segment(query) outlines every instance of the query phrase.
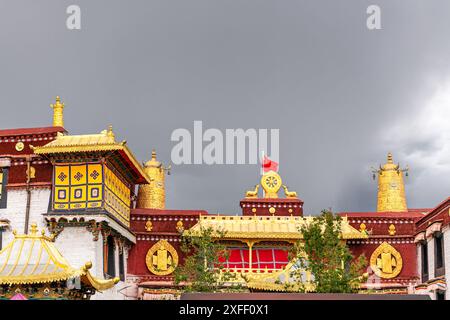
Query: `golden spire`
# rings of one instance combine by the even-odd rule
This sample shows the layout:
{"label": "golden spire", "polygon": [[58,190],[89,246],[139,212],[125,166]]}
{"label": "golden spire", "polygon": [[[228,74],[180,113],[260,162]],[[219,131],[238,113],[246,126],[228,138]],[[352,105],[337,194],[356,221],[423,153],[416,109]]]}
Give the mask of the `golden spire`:
{"label": "golden spire", "polygon": [[170,167],[164,167],[157,159],[156,152],[153,148],[151,159],[144,164],[144,171],[147,175],[151,183],[142,185],[139,186],[137,204],[137,208],[142,208],[165,209],[165,170],[169,173]]}
{"label": "golden spire", "polygon": [[59,95],[58,97],[57,95],[55,104],[50,104],[50,106],[53,110],[53,126],[56,127],[64,127],[63,110],[65,106],[65,105],[63,102],[62,104]]}
{"label": "golden spire", "polygon": [[115,141],[115,135],[113,131],[112,125],[109,125],[107,130],[106,135],[108,137],[108,141],[112,143],[116,142]]}
{"label": "golden spire", "polygon": [[403,178],[403,171],[407,174],[408,168],[404,169],[401,169],[399,164],[394,164],[393,157],[390,151],[387,156],[387,163],[382,166],[377,170],[373,169],[373,175],[374,179],[378,174],[378,187],[377,208],[377,212],[407,212],[407,208]]}

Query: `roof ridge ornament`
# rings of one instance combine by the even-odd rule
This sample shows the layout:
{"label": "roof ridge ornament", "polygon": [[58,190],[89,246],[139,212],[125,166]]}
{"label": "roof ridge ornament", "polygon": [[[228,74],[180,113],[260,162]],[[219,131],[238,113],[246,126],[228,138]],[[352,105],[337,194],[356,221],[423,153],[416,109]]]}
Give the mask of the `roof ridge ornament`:
{"label": "roof ridge ornament", "polygon": [[50,106],[53,110],[53,126],[56,127],[64,127],[63,108],[64,110],[65,104],[61,102],[60,96],[56,96],[55,102],[54,104],[50,104]]}
{"label": "roof ridge ornament", "polygon": [[395,165],[392,153],[388,151],[387,157],[387,161],[384,165],[380,165],[378,170],[372,167],[373,180],[378,176],[377,212],[408,212],[406,201],[405,190],[403,179],[403,173],[408,176],[409,167],[401,168],[399,163]]}

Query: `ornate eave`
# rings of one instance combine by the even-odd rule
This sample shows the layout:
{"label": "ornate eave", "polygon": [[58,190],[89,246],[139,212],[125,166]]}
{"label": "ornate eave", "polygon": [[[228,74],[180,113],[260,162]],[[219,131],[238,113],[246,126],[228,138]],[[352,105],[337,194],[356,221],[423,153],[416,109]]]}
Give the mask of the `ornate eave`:
{"label": "ornate eave", "polygon": [[86,285],[90,286],[99,291],[106,290],[113,287],[119,280],[118,278],[107,280],[98,279],[91,274],[89,270],[93,265],[88,261],[83,267],[76,269],[69,265],[68,261],[63,257],[54,244],[54,238],[45,236],[44,232],[38,235],[37,226],[33,223],[30,233],[26,235],[19,235],[14,231],[14,239],[0,251],[0,285],[16,286],[19,285],[30,285],[65,281],[69,279],[78,278]]}
{"label": "ornate eave", "polygon": [[100,224],[103,223],[115,231],[130,242],[134,244],[136,243],[136,238],[135,234],[122,224],[117,222],[116,219],[112,218],[107,214],[95,213],[89,213],[75,212],[71,214],[69,213],[52,212],[44,214],[47,223],[55,222],[64,228],[67,223],[70,227],[70,223],[84,223],[87,225],[92,225],[92,223]]}
{"label": "ornate eave", "polygon": [[[295,241],[303,238],[300,230],[301,226],[311,223],[315,217],[274,216],[200,216],[199,222],[184,233],[194,235],[199,234],[201,229],[210,228],[216,232],[216,237],[222,239],[235,239],[239,240],[243,239],[266,240],[281,239],[287,241]],[[364,239],[368,238],[367,234],[360,232],[349,224],[346,218],[343,218],[341,223],[342,239],[346,240],[351,239]]]}

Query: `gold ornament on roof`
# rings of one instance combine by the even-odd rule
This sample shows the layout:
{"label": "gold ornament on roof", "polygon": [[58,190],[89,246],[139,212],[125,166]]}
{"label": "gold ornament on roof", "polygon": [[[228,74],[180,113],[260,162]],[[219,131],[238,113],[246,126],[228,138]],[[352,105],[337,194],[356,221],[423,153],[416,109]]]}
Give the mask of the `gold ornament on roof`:
{"label": "gold ornament on roof", "polygon": [[156,275],[169,275],[174,271],[178,264],[178,255],[174,247],[166,240],[160,240],[149,249],[146,256],[146,264],[149,271]]}
{"label": "gold ornament on roof", "polygon": [[50,104],[50,106],[53,110],[53,126],[56,127],[64,127],[63,110],[65,106],[65,104],[60,102],[62,101],[58,95],[56,98],[55,104]]}
{"label": "gold ornament on roof", "polygon": [[140,208],[165,209],[165,173],[170,174],[171,166],[165,167],[157,159],[156,152],[153,148],[152,153],[151,160],[150,160],[143,164],[145,174],[146,174],[150,182],[149,184],[143,184],[139,186],[138,194],[137,207]]}
{"label": "gold ornament on roof", "polygon": [[370,260],[370,265],[375,274],[380,277],[385,279],[389,279],[394,278],[400,274],[403,265],[402,258],[399,252],[392,246],[388,242],[383,242],[372,254]]}
{"label": "gold ornament on roof", "polygon": [[283,188],[286,196],[288,198],[297,198],[297,192],[293,191],[289,191],[287,186],[286,185],[282,185]]}
{"label": "gold ornament on roof", "polygon": [[113,143],[115,143],[115,134],[114,134],[112,125],[109,125],[107,131],[106,130],[106,135],[108,138],[108,142]]}
{"label": "gold ornament on roof", "polygon": [[282,180],[279,174],[273,171],[269,171],[263,175],[260,182],[264,191],[264,197],[267,198],[278,198],[278,192],[282,186]]}
{"label": "gold ornament on roof", "polygon": [[377,208],[377,212],[408,212],[406,201],[405,190],[403,179],[403,172],[407,177],[409,168],[401,169],[399,164],[394,164],[392,154],[388,152],[387,163],[377,169],[372,169],[374,180],[378,175],[378,185]]}
{"label": "gold ornament on roof", "polygon": [[255,185],[255,186],[254,190],[251,190],[246,192],[246,196],[244,197],[249,198],[257,198],[258,196],[258,192],[260,185]]}

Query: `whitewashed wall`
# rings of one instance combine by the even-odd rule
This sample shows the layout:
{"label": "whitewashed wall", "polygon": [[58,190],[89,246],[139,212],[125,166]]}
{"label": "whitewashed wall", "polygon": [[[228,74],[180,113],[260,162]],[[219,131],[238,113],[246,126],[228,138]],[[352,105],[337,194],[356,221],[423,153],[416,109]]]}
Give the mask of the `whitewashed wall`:
{"label": "whitewashed wall", "polygon": [[[7,219],[10,221],[10,230],[3,231],[3,245],[8,244],[13,239],[12,230],[17,230],[18,234],[23,234],[24,230],[27,198],[27,193],[25,189],[13,190],[8,190],[7,199],[7,208],[0,209],[0,218]],[[32,223],[36,223],[39,230],[44,229],[45,227],[44,219],[42,215],[47,212],[50,200],[50,196],[51,192],[50,189],[38,188],[35,189],[31,189],[30,214],[29,221],[29,228]]]}

